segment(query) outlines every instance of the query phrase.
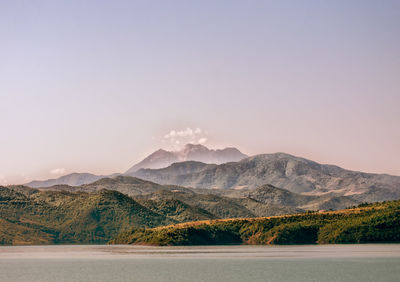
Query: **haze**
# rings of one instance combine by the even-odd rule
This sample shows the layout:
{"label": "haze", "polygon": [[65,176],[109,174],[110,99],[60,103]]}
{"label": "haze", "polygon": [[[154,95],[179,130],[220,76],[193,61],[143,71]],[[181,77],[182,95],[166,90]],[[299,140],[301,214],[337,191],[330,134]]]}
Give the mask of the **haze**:
{"label": "haze", "polygon": [[[23,183],[33,179],[56,177],[73,171],[105,174],[124,171],[157,148],[175,149],[187,142],[202,143],[211,148],[234,146],[249,155],[281,151],[325,163],[332,163],[348,169],[400,175],[400,55],[400,1],[349,1],[340,1],[4,1],[0,2],[0,184]],[[172,132],[190,132],[170,137]]]}

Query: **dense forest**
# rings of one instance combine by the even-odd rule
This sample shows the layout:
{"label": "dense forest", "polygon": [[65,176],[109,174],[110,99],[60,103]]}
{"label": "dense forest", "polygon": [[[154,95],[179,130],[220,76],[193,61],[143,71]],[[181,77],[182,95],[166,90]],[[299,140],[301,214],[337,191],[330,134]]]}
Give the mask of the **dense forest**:
{"label": "dense forest", "polygon": [[141,228],[136,228],[121,233],[109,243],[116,244],[137,244],[162,246],[171,245],[211,245],[234,244],[315,244],[344,243],[393,242],[400,242],[400,201],[385,202],[370,204],[362,204],[357,207],[338,211],[326,212],[310,212],[299,214],[266,218],[253,218],[222,220],[201,221],[147,229]]}

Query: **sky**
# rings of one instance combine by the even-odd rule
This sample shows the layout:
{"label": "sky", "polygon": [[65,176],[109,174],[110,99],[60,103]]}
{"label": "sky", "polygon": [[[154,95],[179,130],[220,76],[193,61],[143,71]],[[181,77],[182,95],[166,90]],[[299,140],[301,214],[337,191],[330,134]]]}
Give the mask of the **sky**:
{"label": "sky", "polygon": [[124,171],[158,148],[177,150],[187,142],[201,143],[211,148],[234,146],[249,155],[263,153],[284,152],[325,163],[335,164],[348,169],[400,175],[400,1],[337,0],[333,1],[115,1],[0,1],[0,184],[24,183],[34,179],[52,178],[72,172],[87,172],[105,174]]}

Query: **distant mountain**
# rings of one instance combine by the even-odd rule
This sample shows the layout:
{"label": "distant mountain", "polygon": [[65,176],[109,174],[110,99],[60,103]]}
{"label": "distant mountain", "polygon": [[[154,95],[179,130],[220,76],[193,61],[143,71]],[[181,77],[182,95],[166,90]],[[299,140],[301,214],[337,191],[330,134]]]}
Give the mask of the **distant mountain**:
{"label": "distant mountain", "polygon": [[[62,185],[79,186],[79,185],[91,183],[107,176],[102,175],[96,175],[88,173],[72,173],[55,179],[41,180],[37,180],[24,184],[24,185],[29,187],[34,188],[48,187],[56,185]],[[113,176],[118,174],[114,174],[110,176]]]}
{"label": "distant mountain", "polygon": [[229,148],[213,150],[199,144],[186,144],[184,148],[180,151],[168,151],[161,149],[156,151],[137,164],[124,173],[127,175],[131,175],[140,169],[145,168],[156,169],[168,167],[170,165],[177,162],[188,161],[197,161],[210,164],[219,164],[238,161],[248,157],[248,156],[242,153],[236,148]]}
{"label": "distant mountain", "polygon": [[[124,175],[133,176],[138,169],[145,168],[155,169],[167,167],[174,163],[185,161],[198,161],[210,164],[220,164],[234,161],[238,161],[248,157],[248,156],[242,153],[237,148],[229,148],[213,150],[202,145],[188,144],[180,151],[168,151],[161,149],[156,151],[137,164],[130,168]],[[57,185],[61,185],[78,186],[91,183],[105,177],[112,177],[120,174],[116,173],[111,175],[96,175],[88,173],[72,173],[55,179],[41,180],[35,180],[23,185],[33,188],[42,188]]]}
{"label": "distant mountain", "polygon": [[214,189],[254,189],[265,184],[269,184],[297,193],[309,195],[323,195],[329,193],[335,193],[342,196],[351,196],[363,202],[363,195],[368,195],[368,199],[373,199],[377,201],[396,199],[400,197],[400,177],[383,174],[375,174],[346,170],[337,166],[320,164],[313,161],[282,153],[274,154],[265,154],[247,158],[237,162],[233,162],[217,165],[194,162],[186,162],[176,163],[166,168],[160,169],[141,169],[132,175],[137,177],[161,184],[170,184],[188,187]]}

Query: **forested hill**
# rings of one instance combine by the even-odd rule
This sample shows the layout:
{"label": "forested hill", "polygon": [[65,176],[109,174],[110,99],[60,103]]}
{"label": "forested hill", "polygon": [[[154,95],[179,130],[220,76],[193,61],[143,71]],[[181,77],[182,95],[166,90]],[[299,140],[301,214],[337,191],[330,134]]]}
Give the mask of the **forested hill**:
{"label": "forested hill", "polygon": [[192,222],[150,229],[135,229],[123,232],[110,242],[114,244],[135,244],[164,246],[169,245],[211,245],[234,244],[299,244],[352,243],[383,242],[400,242],[400,201],[387,202],[371,204],[364,204],[354,208],[331,212],[311,212],[292,215],[263,218],[250,218]]}
{"label": "forested hill", "polygon": [[[247,198],[232,198],[208,194],[197,194],[192,190],[181,187],[171,186],[163,186],[138,179],[127,177],[118,177],[114,179],[102,179],[90,185],[84,185],[80,188],[63,185],[40,190],[29,188],[24,186],[0,187],[0,245],[11,245],[73,243],[85,244],[90,243],[106,243],[122,231],[135,227],[154,227],[163,225],[209,219],[265,216],[292,213],[302,211],[302,209],[273,203],[263,203]],[[126,194],[113,190],[105,190],[104,188],[118,189]],[[127,194],[133,194],[138,196],[132,198]]]}

